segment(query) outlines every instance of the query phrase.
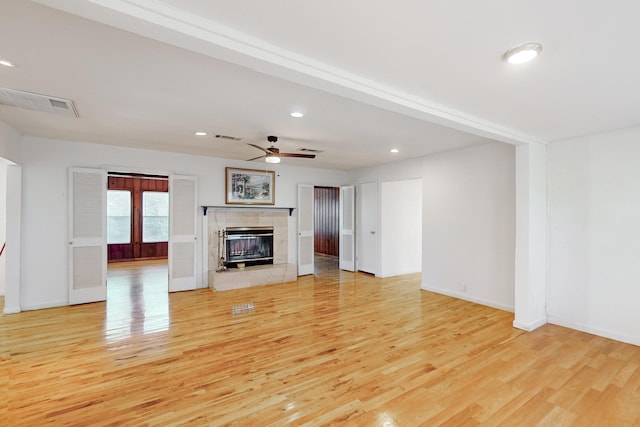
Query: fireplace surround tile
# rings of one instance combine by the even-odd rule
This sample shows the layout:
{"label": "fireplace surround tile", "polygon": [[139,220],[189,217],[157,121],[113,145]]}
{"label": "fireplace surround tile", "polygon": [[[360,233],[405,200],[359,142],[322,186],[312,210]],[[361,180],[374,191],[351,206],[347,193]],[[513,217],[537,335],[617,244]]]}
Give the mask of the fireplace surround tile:
{"label": "fireplace surround tile", "polygon": [[[214,287],[212,279],[218,267],[218,246],[219,242],[218,231],[230,227],[273,226],[274,230],[273,246],[274,252],[274,264],[255,270],[258,266],[248,268],[240,274],[234,275],[233,280],[228,273],[236,273],[237,271],[223,272],[228,276],[217,280],[216,290],[224,290],[217,288],[233,289],[237,287],[241,287],[295,280],[297,267],[288,264],[288,211],[250,209],[251,211],[240,208],[219,208],[217,209],[209,209],[207,213],[208,223],[208,243],[209,286]],[[226,284],[222,285],[219,280],[230,281],[236,281],[236,285]],[[220,256],[224,256],[223,251],[220,251]],[[278,265],[285,266],[276,269]],[[257,271],[255,274],[250,271]]]}

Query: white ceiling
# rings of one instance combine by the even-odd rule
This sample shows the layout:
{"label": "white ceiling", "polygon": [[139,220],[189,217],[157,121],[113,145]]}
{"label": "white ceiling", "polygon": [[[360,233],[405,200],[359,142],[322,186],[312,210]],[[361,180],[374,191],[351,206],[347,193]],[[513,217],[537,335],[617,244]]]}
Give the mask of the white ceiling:
{"label": "white ceiling", "polygon": [[[0,118],[25,134],[247,160],[260,154],[244,142],[258,142],[266,146],[266,135],[279,135],[281,151],[294,151],[302,147],[324,151],[315,160],[285,159],[286,163],[348,170],[478,144],[491,139],[510,143],[548,142],[640,124],[640,86],[636,82],[640,67],[635,44],[640,38],[640,1],[625,0],[612,3],[579,0],[495,1],[486,2],[437,0],[396,2],[364,0],[309,2],[286,0],[236,2],[213,0],[0,0],[0,57],[15,61],[17,68],[0,67],[0,86],[72,99],[81,117],[76,119],[0,105]],[[516,44],[532,41],[543,43],[545,49],[535,62],[514,68],[500,59],[504,51]],[[243,138],[239,143],[192,135],[196,129]],[[295,108],[307,113],[301,120],[288,117]],[[400,148],[400,154],[390,155],[389,148]]]}

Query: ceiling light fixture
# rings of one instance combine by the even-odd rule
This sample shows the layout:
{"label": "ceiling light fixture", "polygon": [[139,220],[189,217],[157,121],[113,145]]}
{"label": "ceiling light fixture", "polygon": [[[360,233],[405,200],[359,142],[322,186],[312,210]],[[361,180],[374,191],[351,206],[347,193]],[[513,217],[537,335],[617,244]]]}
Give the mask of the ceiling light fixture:
{"label": "ceiling light fixture", "polygon": [[11,62],[7,60],[1,59],[0,61],[0,65],[2,65],[6,67],[15,67],[15,65]]}
{"label": "ceiling light fixture", "polygon": [[399,153],[399,150],[396,148],[394,148],[389,151],[392,153]]}
{"label": "ceiling light fixture", "polygon": [[276,155],[267,155],[265,158],[265,162],[268,163],[275,164],[280,163],[280,157]]}
{"label": "ceiling light fixture", "polygon": [[300,112],[292,112],[290,115],[291,117],[298,118],[304,117],[304,114]]}
{"label": "ceiling light fixture", "polygon": [[197,131],[193,133],[197,136],[206,136],[207,134],[207,132],[199,131]]}
{"label": "ceiling light fixture", "polygon": [[514,47],[510,49],[503,55],[503,59],[507,62],[511,64],[520,64],[528,62],[532,60],[540,54],[542,50],[542,45],[538,43],[525,43]]}

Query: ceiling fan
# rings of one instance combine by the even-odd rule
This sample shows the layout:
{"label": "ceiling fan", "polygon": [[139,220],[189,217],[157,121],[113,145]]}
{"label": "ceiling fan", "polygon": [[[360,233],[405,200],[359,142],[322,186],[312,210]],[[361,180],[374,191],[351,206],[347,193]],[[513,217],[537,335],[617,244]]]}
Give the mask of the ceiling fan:
{"label": "ceiling fan", "polygon": [[266,154],[253,158],[246,160],[251,161],[259,159],[264,158],[267,163],[279,163],[282,157],[306,158],[315,159],[315,154],[284,153],[281,153],[279,149],[273,145],[278,141],[278,136],[268,136],[267,140],[272,146],[266,149],[260,146],[250,143],[247,144],[264,152]]}

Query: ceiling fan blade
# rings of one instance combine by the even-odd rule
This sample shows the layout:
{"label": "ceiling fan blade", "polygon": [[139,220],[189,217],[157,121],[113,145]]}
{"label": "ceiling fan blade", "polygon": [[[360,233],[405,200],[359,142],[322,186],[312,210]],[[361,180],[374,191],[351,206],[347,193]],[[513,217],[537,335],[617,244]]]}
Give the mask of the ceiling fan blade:
{"label": "ceiling fan blade", "polygon": [[262,156],[261,156],[253,158],[246,160],[247,161],[251,161],[264,158],[267,156],[264,155]]}
{"label": "ceiling fan blade", "polygon": [[316,157],[316,155],[314,154],[308,154],[288,153],[280,153],[279,156],[282,157],[288,157],[303,158],[307,158],[312,159]]}
{"label": "ceiling fan blade", "polygon": [[250,143],[247,144],[251,146],[252,146],[262,151],[263,151],[268,154],[271,152],[266,149],[257,145]]}

